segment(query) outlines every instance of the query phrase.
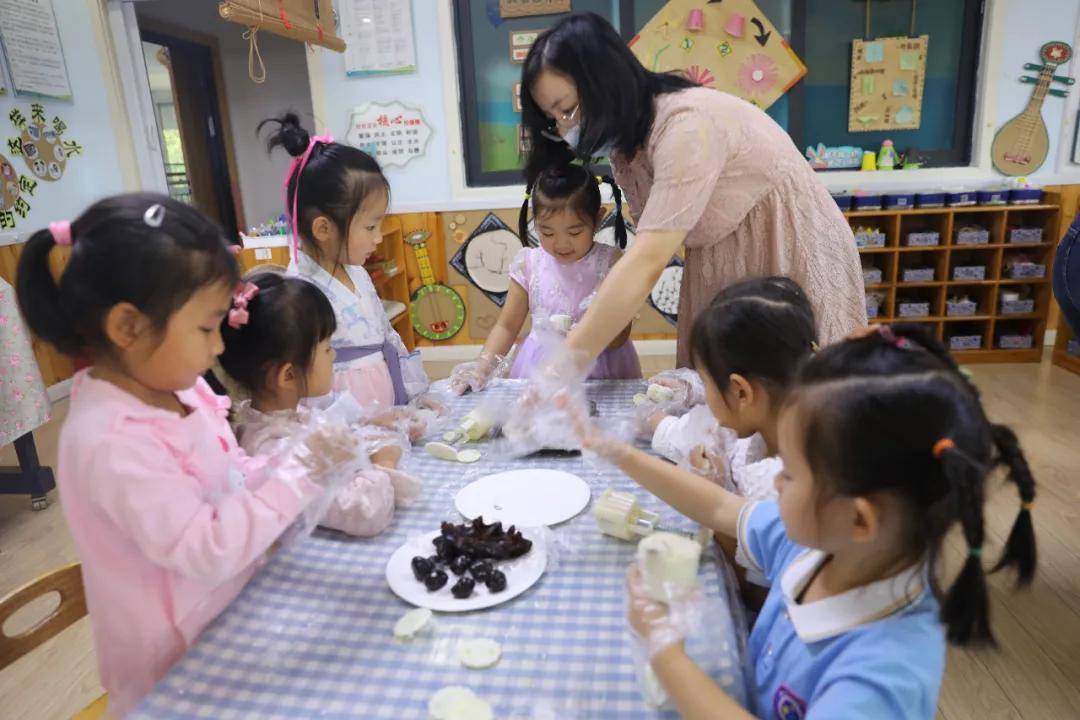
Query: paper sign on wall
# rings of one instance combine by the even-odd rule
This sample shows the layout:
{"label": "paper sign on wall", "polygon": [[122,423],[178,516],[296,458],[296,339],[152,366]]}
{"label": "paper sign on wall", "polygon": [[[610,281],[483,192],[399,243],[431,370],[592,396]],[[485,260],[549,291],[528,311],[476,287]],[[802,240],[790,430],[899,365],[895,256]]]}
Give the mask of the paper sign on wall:
{"label": "paper sign on wall", "polygon": [[571,0],[499,0],[499,13],[501,18],[507,18],[555,14],[571,12]]}
{"label": "paper sign on wall", "polygon": [[528,54],[529,50],[536,40],[541,32],[540,30],[526,30],[522,31],[510,31],[509,36],[510,57],[511,63],[520,64],[524,62]]}
{"label": "paper sign on wall", "polygon": [[411,0],[342,0],[340,4],[342,37],[346,42],[345,58],[346,74],[350,76],[362,76],[384,74],[404,74],[416,71],[416,61],[411,9]]}
{"label": "paper sign on wall", "polygon": [[0,38],[11,72],[14,91],[17,95],[67,99],[72,97],[58,30],[51,0],[0,0]]}
{"label": "paper sign on wall", "polygon": [[849,108],[849,132],[892,130],[914,130],[920,127],[922,102],[925,80],[925,68],[928,44],[928,35],[915,37],[876,38],[872,40],[855,40],[853,44]]}
{"label": "paper sign on wall", "polygon": [[424,118],[422,111],[396,101],[389,103],[370,103],[357,107],[350,116],[346,142],[351,145],[369,153],[383,166],[404,166],[411,160],[424,155],[433,131]]}

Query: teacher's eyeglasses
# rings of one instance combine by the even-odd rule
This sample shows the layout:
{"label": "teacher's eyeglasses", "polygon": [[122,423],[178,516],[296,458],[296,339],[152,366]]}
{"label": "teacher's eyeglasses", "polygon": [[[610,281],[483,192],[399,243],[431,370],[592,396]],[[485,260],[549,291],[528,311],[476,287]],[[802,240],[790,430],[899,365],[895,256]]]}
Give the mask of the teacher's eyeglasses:
{"label": "teacher's eyeglasses", "polygon": [[570,130],[579,124],[579,119],[578,115],[580,107],[579,103],[570,112],[561,114],[556,117],[549,120],[547,128],[540,133],[552,141],[561,142],[563,139],[560,129]]}

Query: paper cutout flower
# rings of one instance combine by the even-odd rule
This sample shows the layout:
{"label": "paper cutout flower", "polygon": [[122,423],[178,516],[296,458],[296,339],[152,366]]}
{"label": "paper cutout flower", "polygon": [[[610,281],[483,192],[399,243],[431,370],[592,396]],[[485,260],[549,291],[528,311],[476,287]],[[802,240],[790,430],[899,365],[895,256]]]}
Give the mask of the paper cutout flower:
{"label": "paper cutout flower", "polygon": [[715,82],[715,78],[708,68],[703,68],[697,65],[692,65],[684,71],[685,76],[692,82],[702,86],[709,87]]}
{"label": "paper cutout flower", "polygon": [[779,71],[773,60],[765,54],[758,53],[752,55],[740,65],[737,74],[737,82],[743,97],[747,99],[763,95],[773,88],[779,78]]}

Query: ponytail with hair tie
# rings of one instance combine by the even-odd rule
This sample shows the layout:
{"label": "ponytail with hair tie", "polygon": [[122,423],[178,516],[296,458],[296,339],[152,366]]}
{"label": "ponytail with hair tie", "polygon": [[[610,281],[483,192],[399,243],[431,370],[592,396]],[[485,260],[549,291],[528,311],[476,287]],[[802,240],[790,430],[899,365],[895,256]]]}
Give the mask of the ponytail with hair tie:
{"label": "ponytail with hair tie", "polygon": [[528,229],[528,214],[530,202],[536,180],[534,178],[527,183],[523,202],[519,212],[518,228],[519,230],[519,238],[522,246],[526,248],[530,247]]}

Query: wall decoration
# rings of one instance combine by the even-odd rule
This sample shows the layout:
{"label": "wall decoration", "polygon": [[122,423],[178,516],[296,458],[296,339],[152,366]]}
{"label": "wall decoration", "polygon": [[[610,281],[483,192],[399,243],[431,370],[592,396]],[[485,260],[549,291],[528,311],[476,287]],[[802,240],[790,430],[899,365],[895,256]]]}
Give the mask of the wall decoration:
{"label": "wall decoration", "polygon": [[388,103],[367,103],[356,108],[351,115],[345,141],[349,144],[373,155],[382,166],[403,166],[413,159],[424,155],[433,131],[420,110],[395,101]]}
{"label": "wall decoration", "polygon": [[416,58],[412,16],[411,0],[339,0],[341,33],[346,42],[345,55],[346,74],[351,77],[392,74],[408,74],[416,71]]}
{"label": "wall decoration", "polygon": [[571,0],[499,0],[499,13],[502,18],[508,18],[547,15],[571,12]]}
{"label": "wall decoration", "polygon": [[679,305],[683,275],[683,261],[677,257],[673,257],[654,286],[648,298],[650,305],[654,308],[672,325],[677,325]]}
{"label": "wall decoration", "polygon": [[67,100],[71,98],[71,91],[62,48],[53,8],[52,0],[0,0],[0,40],[10,68],[14,93],[19,96],[41,97]]}
{"label": "wall decoration", "polygon": [[925,66],[929,39],[926,34],[916,37],[892,37],[853,41],[852,56],[848,132],[862,132],[888,130],[914,130],[920,128],[923,90],[925,82]]}
{"label": "wall decoration", "polygon": [[503,304],[510,284],[509,270],[511,262],[522,247],[519,237],[495,213],[488,213],[464,243],[456,250],[449,264],[500,308]]}
{"label": "wall decoration", "polygon": [[67,126],[59,117],[54,116],[50,125],[46,120],[44,106],[35,102],[31,107],[29,120],[18,108],[13,108],[9,114],[9,118],[16,130],[20,132],[19,137],[8,139],[8,150],[13,154],[22,155],[28,167],[38,179],[49,182],[58,180],[63,176],[69,157],[81,154],[83,149],[77,142],[62,139]]}
{"label": "wall decoration", "polygon": [[510,59],[512,63],[517,64],[524,63],[529,50],[539,35],[543,31],[537,30],[519,30],[509,32],[509,41]]}
{"label": "wall decoration", "polygon": [[413,249],[421,277],[421,286],[411,295],[410,318],[414,331],[423,338],[438,341],[453,338],[462,328],[465,322],[465,306],[460,294],[449,286],[437,283],[426,245],[432,234],[425,230],[418,230],[406,235],[405,242]]}
{"label": "wall decoration", "polygon": [[521,92],[521,83],[520,82],[513,84],[512,93],[512,106],[515,113],[522,113]]}
{"label": "wall decoration", "polygon": [[810,145],[806,151],[806,155],[813,169],[851,169],[860,167],[863,154],[862,148],[852,146],[826,147],[822,142],[815,147]]}
{"label": "wall decoration", "polygon": [[19,183],[19,175],[13,164],[4,156],[0,154],[0,210],[9,210],[13,208],[21,193],[21,189]]}
{"label": "wall decoration", "polygon": [[1007,122],[996,134],[991,149],[991,155],[994,166],[1001,173],[1011,176],[1027,175],[1038,169],[1046,159],[1049,148],[1049,136],[1042,114],[1042,106],[1046,95],[1065,98],[1067,91],[1049,87],[1054,81],[1069,86],[1075,82],[1071,77],[1054,75],[1056,69],[1070,60],[1072,56],[1072,47],[1065,42],[1055,41],[1044,44],[1039,51],[1043,65],[1025,64],[1024,70],[1038,70],[1038,77],[1024,76],[1021,81],[1035,86],[1028,104],[1021,113]]}
{"label": "wall decoration", "polygon": [[[769,107],[805,75],[806,69],[787,42],[752,0],[727,0],[723,2],[702,4],[700,0],[671,0],[652,18],[630,42],[631,49],[646,67],[656,72],[679,71],[698,84],[734,94],[763,108]],[[700,21],[700,29],[686,28],[692,11],[701,11],[700,19],[695,12],[695,26]]]}
{"label": "wall decoration", "polygon": [[20,175],[12,162],[0,154],[0,230],[10,230],[15,229],[17,220],[26,218],[30,210],[30,205],[27,198],[32,197],[37,187],[38,182],[25,175]]}
{"label": "wall decoration", "polygon": [[[336,35],[337,19],[332,0],[277,0],[272,3],[267,0],[221,0],[218,5],[218,13],[224,20],[260,31],[264,31],[304,43],[321,46],[340,53],[346,50],[346,42]],[[255,77],[249,70],[249,76]]]}

